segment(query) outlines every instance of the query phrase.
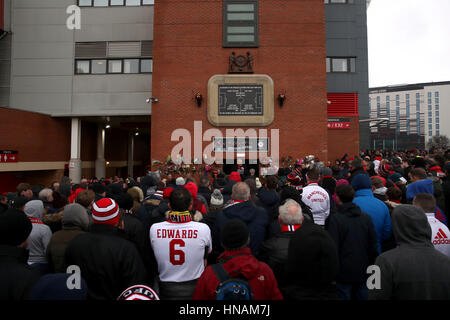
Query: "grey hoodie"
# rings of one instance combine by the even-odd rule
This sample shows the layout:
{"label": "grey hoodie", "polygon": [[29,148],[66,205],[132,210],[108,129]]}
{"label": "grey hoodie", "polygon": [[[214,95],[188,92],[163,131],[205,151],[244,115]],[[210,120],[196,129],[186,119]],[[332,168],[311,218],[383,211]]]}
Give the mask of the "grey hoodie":
{"label": "grey hoodie", "polygon": [[62,229],[69,229],[78,228],[84,231],[87,231],[90,223],[88,215],[85,208],[77,203],[73,203],[75,204],[70,204],[65,206],[62,221]]}
{"label": "grey hoodie", "polygon": [[29,255],[28,264],[36,263],[47,263],[46,254],[46,249],[51,238],[52,234],[51,230],[49,226],[45,225],[42,221],[44,210],[43,202],[40,200],[33,200],[26,203],[24,210],[25,214],[29,217],[32,222],[33,227],[29,237],[29,246],[28,244]]}
{"label": "grey hoodie", "polygon": [[393,210],[392,217],[393,231],[398,247],[385,252],[376,259],[375,265],[380,266],[381,278],[381,289],[375,289],[369,290],[369,300],[435,300],[450,299],[450,258],[436,250],[431,242],[431,229],[424,211],[420,208],[410,205],[400,205]]}

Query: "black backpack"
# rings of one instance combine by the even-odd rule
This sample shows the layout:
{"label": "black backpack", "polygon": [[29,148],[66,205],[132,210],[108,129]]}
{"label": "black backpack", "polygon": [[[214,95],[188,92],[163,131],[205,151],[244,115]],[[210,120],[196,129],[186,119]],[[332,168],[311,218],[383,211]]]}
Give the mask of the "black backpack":
{"label": "black backpack", "polygon": [[237,278],[231,278],[221,263],[212,265],[212,268],[216,275],[219,280],[219,284],[215,291],[216,295],[216,300],[255,300],[250,286],[246,278],[241,275]]}

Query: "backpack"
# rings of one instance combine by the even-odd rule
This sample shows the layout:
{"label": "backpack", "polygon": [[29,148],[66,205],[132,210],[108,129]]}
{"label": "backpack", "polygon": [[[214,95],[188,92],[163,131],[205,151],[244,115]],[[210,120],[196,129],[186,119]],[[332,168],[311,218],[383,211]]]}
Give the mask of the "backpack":
{"label": "backpack", "polygon": [[245,278],[241,276],[237,278],[231,278],[221,263],[212,265],[212,268],[216,275],[219,280],[219,284],[215,291],[216,295],[216,300],[255,300],[250,286],[248,282]]}

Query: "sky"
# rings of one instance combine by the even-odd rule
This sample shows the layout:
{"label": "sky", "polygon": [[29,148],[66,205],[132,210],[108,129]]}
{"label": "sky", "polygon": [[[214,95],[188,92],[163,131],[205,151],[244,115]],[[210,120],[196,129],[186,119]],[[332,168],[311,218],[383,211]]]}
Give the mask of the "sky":
{"label": "sky", "polygon": [[369,87],[374,87],[401,84],[408,84],[428,82],[450,81],[450,0],[372,0],[367,12],[368,28],[369,74]]}

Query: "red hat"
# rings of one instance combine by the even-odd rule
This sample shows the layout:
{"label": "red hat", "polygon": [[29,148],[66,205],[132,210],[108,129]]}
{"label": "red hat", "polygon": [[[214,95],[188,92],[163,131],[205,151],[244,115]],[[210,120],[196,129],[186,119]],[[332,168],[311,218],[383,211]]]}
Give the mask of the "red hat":
{"label": "red hat", "polygon": [[193,182],[189,182],[184,186],[190,193],[195,200],[197,197],[198,189],[197,185]]}
{"label": "red hat", "polygon": [[241,182],[242,181],[239,173],[235,171],[233,172],[231,172],[229,178],[229,180],[233,180],[237,182]]}
{"label": "red hat", "polygon": [[113,199],[109,198],[103,198],[94,203],[92,207],[92,215],[93,223],[113,225],[111,226],[117,226],[119,221],[119,207]]}
{"label": "red hat", "polygon": [[163,194],[163,199],[169,199],[171,194],[174,189],[170,187],[168,187],[164,189]]}

